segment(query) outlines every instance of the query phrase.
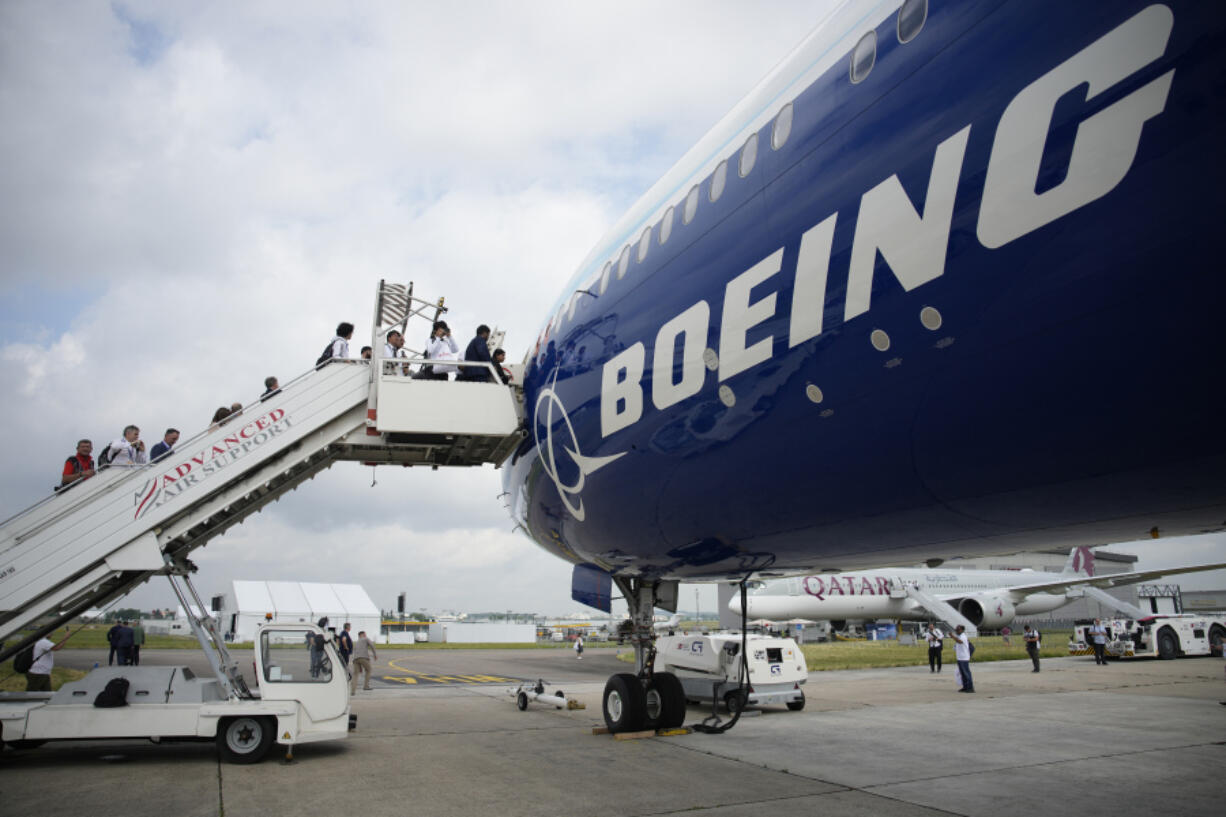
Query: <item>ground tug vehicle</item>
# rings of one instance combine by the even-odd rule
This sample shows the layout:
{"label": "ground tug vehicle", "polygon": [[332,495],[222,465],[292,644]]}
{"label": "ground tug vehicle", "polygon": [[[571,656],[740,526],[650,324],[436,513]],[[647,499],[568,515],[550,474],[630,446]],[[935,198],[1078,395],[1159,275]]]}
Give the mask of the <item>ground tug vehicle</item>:
{"label": "ground tug vehicle", "polygon": [[748,661],[748,686],[740,686],[742,637],[740,633],[662,636],[657,643],[657,661],[662,670],[677,675],[688,701],[723,702],[731,713],[748,707],[783,703],[792,711],[804,709],[805,697],[801,686],[807,682],[807,666],[802,652],[794,639],[752,634],[745,638]]}
{"label": "ground tug vehicle", "polygon": [[[1188,656],[1223,655],[1223,645],[1226,640],[1226,614],[1218,613],[1182,614],[1155,614],[1133,619],[1113,619],[1100,622],[1108,633],[1104,652],[1108,657],[1129,658],[1148,656],[1166,659]],[[1078,621],[1069,642],[1069,655],[1087,655],[1093,652],[1088,631],[1093,625],[1093,621]]]}

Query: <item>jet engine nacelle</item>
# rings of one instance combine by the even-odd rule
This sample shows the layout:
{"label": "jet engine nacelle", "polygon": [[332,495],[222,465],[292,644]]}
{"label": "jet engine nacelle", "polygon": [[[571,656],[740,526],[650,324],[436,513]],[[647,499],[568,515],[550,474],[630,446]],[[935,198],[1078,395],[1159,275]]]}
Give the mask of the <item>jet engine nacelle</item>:
{"label": "jet engine nacelle", "polygon": [[981,597],[964,598],[956,605],[959,612],[976,626],[988,629],[995,629],[1005,626],[1015,618],[1016,610],[1014,603],[1006,597]]}

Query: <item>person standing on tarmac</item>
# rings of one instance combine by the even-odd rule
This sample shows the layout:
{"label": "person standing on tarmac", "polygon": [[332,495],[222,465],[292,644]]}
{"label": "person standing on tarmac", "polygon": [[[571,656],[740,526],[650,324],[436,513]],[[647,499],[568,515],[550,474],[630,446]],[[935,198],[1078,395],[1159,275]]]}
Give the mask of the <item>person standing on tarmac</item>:
{"label": "person standing on tarmac", "polygon": [[930,673],[939,673],[942,668],[942,660],[943,634],[940,630],[935,628],[933,622],[928,622],[927,629],[925,635],[928,646],[928,658],[930,666]]}
{"label": "person standing on tarmac", "polygon": [[1024,633],[1023,637],[1027,652],[1033,663],[1033,668],[1032,672],[1036,673],[1040,672],[1040,659],[1039,654],[1041,646],[1041,636],[1039,631],[1028,624],[1024,626]]}
{"label": "person standing on tarmac", "polygon": [[955,656],[962,685],[960,692],[975,693],[970,666],[972,648],[970,638],[965,633],[964,625],[958,625],[952,637],[955,642]]}
{"label": "person standing on tarmac", "polygon": [[581,660],[583,656],[584,644],[582,635],[578,635],[575,640],[574,647],[577,659]]}

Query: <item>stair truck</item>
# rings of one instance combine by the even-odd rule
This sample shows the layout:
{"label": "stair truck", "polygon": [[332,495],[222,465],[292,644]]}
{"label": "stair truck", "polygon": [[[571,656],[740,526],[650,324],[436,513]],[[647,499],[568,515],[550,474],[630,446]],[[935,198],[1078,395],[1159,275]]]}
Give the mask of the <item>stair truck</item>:
{"label": "stair truck", "polygon": [[[176,589],[216,677],[199,677],[187,666],[110,666],[96,668],[80,680],[64,684],[57,692],[0,693],[0,739],[16,748],[32,748],[50,740],[88,739],[215,740],[222,758],[234,763],[255,763],[263,758],[275,742],[289,747],[302,743],[343,738],[357,723],[350,711],[349,679],[334,645],[332,633],[312,624],[266,622],[257,631],[254,647],[257,688],[251,690],[210,619],[196,617],[176,583]],[[104,694],[113,698],[101,706]],[[196,596],[197,610],[204,609]]]}

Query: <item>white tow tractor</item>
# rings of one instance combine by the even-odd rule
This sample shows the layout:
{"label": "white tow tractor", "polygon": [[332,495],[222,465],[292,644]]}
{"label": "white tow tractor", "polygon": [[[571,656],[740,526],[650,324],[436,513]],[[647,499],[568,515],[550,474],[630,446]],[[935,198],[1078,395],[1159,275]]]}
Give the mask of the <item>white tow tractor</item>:
{"label": "white tow tractor", "polygon": [[[1221,613],[1175,614],[1156,614],[1137,619],[1115,619],[1102,621],[1107,637],[1104,654],[1116,658],[1130,658],[1146,656],[1168,659],[1185,656],[1223,655],[1223,645],[1226,641],[1226,616]],[[1069,654],[1074,655],[1087,655],[1093,652],[1088,631],[1094,622],[1078,621],[1069,642]]]}
{"label": "white tow tractor", "polygon": [[257,630],[254,649],[258,688],[250,689],[210,619],[198,620],[172,577],[172,582],[217,677],[199,678],[186,666],[111,666],[97,668],[78,681],[66,683],[56,692],[0,693],[0,739],[19,748],[30,748],[52,739],[84,739],[215,740],[224,759],[236,763],[256,763],[265,756],[274,742],[290,747],[301,743],[344,738],[355,723],[349,712],[350,698],[347,674],[332,642],[332,633],[310,624],[268,622]]}
{"label": "white tow tractor", "polygon": [[656,664],[662,671],[675,674],[682,684],[687,701],[722,701],[731,712],[745,707],[782,703],[793,711],[804,709],[805,697],[801,688],[807,681],[807,666],[802,651],[793,639],[749,634],[745,638],[749,673],[747,693],[740,690],[742,634],[738,633],[717,633],[706,635],[681,635],[660,637],[657,642]]}

